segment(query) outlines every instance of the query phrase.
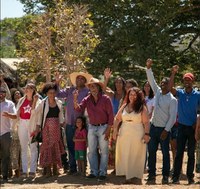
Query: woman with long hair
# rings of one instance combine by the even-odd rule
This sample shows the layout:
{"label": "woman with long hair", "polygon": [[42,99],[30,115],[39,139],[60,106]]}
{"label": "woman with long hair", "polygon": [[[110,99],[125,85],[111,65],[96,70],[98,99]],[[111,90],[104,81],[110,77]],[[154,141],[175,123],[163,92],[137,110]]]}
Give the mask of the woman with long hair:
{"label": "woman with long hair", "polygon": [[17,116],[19,120],[18,132],[21,148],[22,169],[23,170],[22,175],[22,177],[27,177],[28,175],[28,148],[30,148],[30,168],[29,177],[35,177],[36,170],[37,166],[38,150],[37,146],[37,142],[33,143],[31,143],[31,136],[32,132],[36,129],[36,117],[37,117],[35,109],[36,109],[40,102],[39,96],[37,93],[35,84],[31,83],[27,83],[24,89],[24,93],[25,95],[20,99],[19,100],[17,106]]}
{"label": "woman with long hair", "polygon": [[[149,121],[148,112],[145,103],[143,92],[138,87],[134,87],[129,90],[127,95],[128,97],[125,103],[119,110],[115,118],[114,127],[114,137],[115,141],[117,138],[116,149],[116,175],[125,175],[126,179],[125,183],[128,184],[134,183],[137,184],[141,184],[141,180],[143,176],[145,159],[146,155],[146,144],[150,141],[149,132]],[[122,122],[120,129],[119,128],[119,123]]]}

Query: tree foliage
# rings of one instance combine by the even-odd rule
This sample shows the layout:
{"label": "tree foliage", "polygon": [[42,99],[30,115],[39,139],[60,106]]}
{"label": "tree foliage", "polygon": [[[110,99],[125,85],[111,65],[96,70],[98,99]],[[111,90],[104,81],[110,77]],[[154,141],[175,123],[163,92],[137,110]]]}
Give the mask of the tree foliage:
{"label": "tree foliage", "polygon": [[[145,66],[145,60],[149,57],[153,58],[155,64],[153,68],[157,79],[161,79],[164,75],[168,76],[172,65],[177,64],[180,66],[179,79],[180,80],[182,74],[187,71],[191,71],[197,76],[197,80],[200,81],[200,0],[169,0],[165,1],[149,0],[144,1],[140,0],[103,0],[99,1],[93,0],[66,0],[67,4],[87,4],[90,10],[95,29],[101,40],[101,42],[95,49],[90,58],[94,60],[87,64],[87,69],[96,76],[102,73],[105,67],[110,67],[114,72],[123,76],[127,79],[133,77],[141,83],[146,77],[144,71],[140,68]],[[35,0],[31,1],[27,0],[20,0],[25,6],[26,12],[37,13],[44,11],[44,8],[50,9],[54,9],[55,5],[53,1],[41,0]]]}
{"label": "tree foliage", "polygon": [[18,68],[20,76],[26,78],[27,76],[35,79],[39,78],[38,76],[42,75],[46,75],[46,81],[50,81],[53,73],[58,70],[63,72],[68,76],[71,72],[79,70],[85,70],[85,64],[90,60],[89,56],[99,42],[98,38],[95,34],[94,30],[92,28],[94,23],[90,20],[90,16],[88,13],[88,9],[86,5],[77,5],[69,6],[61,1],[55,1],[57,6],[53,9],[48,9],[43,13],[35,15],[33,20],[22,41],[25,48],[25,50],[22,50],[19,55],[27,58],[27,61],[22,64],[18,64]]}

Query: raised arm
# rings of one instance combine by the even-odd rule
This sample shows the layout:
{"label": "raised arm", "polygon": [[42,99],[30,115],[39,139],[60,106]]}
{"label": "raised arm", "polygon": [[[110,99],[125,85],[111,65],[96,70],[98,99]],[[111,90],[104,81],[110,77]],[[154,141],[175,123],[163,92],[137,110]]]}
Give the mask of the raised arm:
{"label": "raised arm", "polygon": [[111,72],[110,68],[106,68],[104,71],[104,88],[103,89],[104,93],[110,97],[111,97],[115,94],[114,93],[110,88],[108,90],[107,87],[108,83],[112,74],[112,70]]}
{"label": "raised arm", "polygon": [[170,78],[169,85],[171,93],[175,96],[176,94],[176,90],[174,86],[174,81],[175,75],[178,71],[179,67],[180,66],[176,65],[172,67],[171,75]]}
{"label": "raised arm", "polygon": [[147,70],[146,68],[147,79],[154,93],[155,95],[156,93],[159,88],[159,87],[154,78],[154,77],[151,67],[153,63],[152,59],[149,58],[148,60],[147,58],[146,65]]}

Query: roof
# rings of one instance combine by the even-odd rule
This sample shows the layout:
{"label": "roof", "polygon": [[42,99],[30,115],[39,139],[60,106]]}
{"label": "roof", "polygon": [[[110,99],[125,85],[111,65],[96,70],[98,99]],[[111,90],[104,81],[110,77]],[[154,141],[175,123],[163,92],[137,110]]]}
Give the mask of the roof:
{"label": "roof", "polygon": [[17,67],[13,64],[22,62],[27,59],[23,58],[0,58],[1,62],[1,64],[4,63],[5,64],[11,69],[15,71],[17,70]]}

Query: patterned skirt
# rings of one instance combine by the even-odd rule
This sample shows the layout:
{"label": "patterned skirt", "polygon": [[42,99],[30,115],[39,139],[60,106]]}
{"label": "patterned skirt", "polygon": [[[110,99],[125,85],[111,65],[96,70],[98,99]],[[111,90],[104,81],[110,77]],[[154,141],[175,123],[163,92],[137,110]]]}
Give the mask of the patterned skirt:
{"label": "patterned skirt", "polygon": [[45,124],[44,127],[42,131],[42,144],[40,148],[40,165],[43,167],[50,166],[48,165],[56,164],[60,169],[62,166],[61,157],[62,156],[60,155],[65,153],[64,148],[64,146],[62,142],[61,133],[59,123],[59,119],[57,118],[48,118],[45,120]]}

